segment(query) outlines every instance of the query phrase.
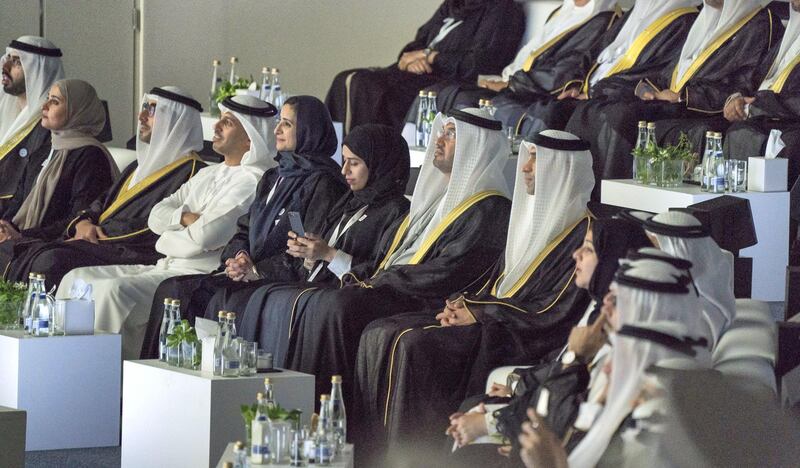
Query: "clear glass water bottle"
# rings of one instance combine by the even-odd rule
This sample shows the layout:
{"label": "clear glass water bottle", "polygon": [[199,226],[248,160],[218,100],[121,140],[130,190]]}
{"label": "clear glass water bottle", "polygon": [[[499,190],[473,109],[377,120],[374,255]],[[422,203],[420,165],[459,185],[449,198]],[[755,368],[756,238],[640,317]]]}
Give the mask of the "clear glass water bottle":
{"label": "clear glass water bottle", "polygon": [[315,436],[316,455],[315,464],[321,466],[328,466],[333,460],[335,447],[334,444],[331,423],[331,408],[329,395],[324,394],[320,396],[320,413],[318,421],[317,430]]}
{"label": "clear glass water bottle", "polygon": [[270,422],[268,415],[263,393],[259,392],[257,395],[257,410],[251,426],[251,462],[257,464],[262,464],[269,463],[270,459],[270,448],[269,444],[271,431]]}
{"label": "clear glass water bottle", "polygon": [[226,335],[228,330],[227,324],[226,311],[219,311],[218,316],[218,329],[214,345],[214,349],[213,360],[214,364],[213,369],[213,375],[222,376],[222,351]]}
{"label": "clear glass water bottle", "polygon": [[709,178],[712,172],[711,167],[714,156],[714,150],[713,152],[714,145],[715,133],[711,131],[707,131],[705,135],[705,147],[701,164],[701,171],[702,173],[700,181],[700,186],[702,192],[709,192]]}
{"label": "clear glass water bottle", "polygon": [[427,113],[425,128],[425,141],[427,142],[431,141],[432,133],[433,123],[438,112],[436,100],[437,96],[437,92],[430,91],[427,96],[428,100]]}
{"label": "clear glass water bottle", "polygon": [[234,445],[233,453],[234,457],[233,468],[248,468],[247,459],[247,451],[242,441],[236,441]]}
{"label": "clear glass water bottle", "polygon": [[49,336],[53,334],[54,302],[45,292],[39,292],[36,304],[33,332],[34,336],[41,337]]}
{"label": "clear glass water bottle", "polygon": [[38,279],[38,273],[29,273],[29,282],[25,302],[21,310],[21,314],[20,323],[26,334],[31,334],[32,317],[34,309],[34,304],[38,299],[38,293],[43,291],[44,288],[40,286],[40,283]]}
{"label": "clear glass water bottle", "polygon": [[265,386],[264,395],[265,403],[268,408],[273,408],[277,405],[274,396],[274,390],[273,385],[270,378],[268,377],[264,379],[264,388]]}
{"label": "clear glass water bottle", "polygon": [[222,376],[227,377],[235,377],[239,376],[240,370],[240,356],[236,341],[236,335],[234,322],[235,320],[235,313],[229,311],[226,316],[228,324],[228,330],[223,341],[222,356]]}
{"label": "clear glass water bottle", "polygon": [[427,144],[425,128],[426,120],[427,116],[428,100],[426,91],[423,90],[419,92],[419,102],[416,120],[416,146],[423,149]]}
{"label": "clear glass water bottle", "polygon": [[263,67],[261,72],[262,76],[261,89],[260,87],[259,99],[267,101],[271,92],[271,82],[270,67]]}
{"label": "clear glass water bottle", "polygon": [[171,319],[171,298],[165,298],[163,302],[163,314],[159,332],[159,360],[163,362],[167,362],[167,342],[168,330]]}
{"label": "clear glass water bottle", "polygon": [[[647,130],[647,121],[639,121],[638,126],[637,139],[635,149],[645,149],[647,144],[647,139],[648,135]],[[639,158],[636,157],[634,152],[632,171],[632,176],[634,180],[639,181],[644,177],[644,174],[640,174],[640,169],[644,169],[640,163]]]}
{"label": "clear glass water bottle", "polygon": [[284,99],[282,92],[279,75],[281,71],[277,68],[272,68],[271,72],[272,78],[272,82],[271,86],[269,102],[273,104],[276,108],[280,109],[283,105]]}
{"label": "clear glass water bottle", "polygon": [[341,375],[334,375],[331,379],[332,388],[330,397],[331,415],[331,424],[335,446],[335,452],[337,455],[341,454],[346,444],[347,428],[346,414],[342,388],[342,379]]}
{"label": "clear glass water bottle", "polygon": [[709,181],[709,192],[716,193],[725,193],[726,166],[722,148],[722,137],[721,133],[714,133],[713,154],[711,170]]}

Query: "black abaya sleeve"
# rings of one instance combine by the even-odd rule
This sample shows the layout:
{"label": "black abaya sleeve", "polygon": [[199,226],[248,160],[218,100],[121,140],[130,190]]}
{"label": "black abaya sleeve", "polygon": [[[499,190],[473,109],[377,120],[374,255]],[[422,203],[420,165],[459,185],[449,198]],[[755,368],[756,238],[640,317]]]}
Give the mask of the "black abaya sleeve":
{"label": "black abaya sleeve", "polygon": [[398,60],[403,53],[425,49],[431,41],[437,34],[442,25],[442,23],[446,16],[444,6],[444,4],[439,7],[431,18],[418,29],[414,40],[409,43],[403,48],[398,56]]}
{"label": "black abaya sleeve", "polygon": [[[76,154],[70,154],[62,171],[62,178],[58,183],[52,197],[69,197],[66,201],[62,199],[51,203],[46,210],[41,227],[20,231],[24,237],[53,240],[59,238],[73,219],[82,211],[86,209],[104,192],[111,187],[114,181],[108,159],[102,150],[94,146],[88,146],[74,150]],[[63,180],[66,176],[72,180]]]}
{"label": "black abaya sleeve", "polygon": [[415,296],[439,302],[453,293],[466,290],[488,273],[504,250],[511,204],[507,198],[499,196],[491,196],[473,205],[449,226],[436,241],[427,254],[419,264],[411,265],[396,265],[381,271],[368,282],[373,288],[388,287],[403,295]]}

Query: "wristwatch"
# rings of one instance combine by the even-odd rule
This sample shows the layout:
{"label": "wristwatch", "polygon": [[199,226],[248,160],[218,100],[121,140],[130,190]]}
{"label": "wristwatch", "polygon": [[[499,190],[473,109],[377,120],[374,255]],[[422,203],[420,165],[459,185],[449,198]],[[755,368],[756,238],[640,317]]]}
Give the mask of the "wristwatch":
{"label": "wristwatch", "polygon": [[562,364],[569,366],[575,364],[585,364],[582,360],[575,352],[571,350],[567,350],[563,355],[561,360]]}
{"label": "wristwatch", "polygon": [[433,49],[429,47],[423,49],[423,53],[426,59],[433,51]]}

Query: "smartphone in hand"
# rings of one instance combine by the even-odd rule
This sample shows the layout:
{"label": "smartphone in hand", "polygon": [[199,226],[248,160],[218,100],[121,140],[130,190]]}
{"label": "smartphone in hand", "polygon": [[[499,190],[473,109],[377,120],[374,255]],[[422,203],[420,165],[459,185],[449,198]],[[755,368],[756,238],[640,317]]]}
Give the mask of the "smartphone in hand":
{"label": "smartphone in hand", "polygon": [[292,231],[300,237],[304,237],[306,236],[301,217],[299,212],[293,211],[289,211],[288,215]]}

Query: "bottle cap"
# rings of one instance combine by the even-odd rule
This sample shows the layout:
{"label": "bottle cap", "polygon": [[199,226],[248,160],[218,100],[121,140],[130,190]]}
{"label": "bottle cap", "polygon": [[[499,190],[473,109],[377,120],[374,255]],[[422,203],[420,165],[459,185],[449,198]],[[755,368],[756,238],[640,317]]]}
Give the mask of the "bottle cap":
{"label": "bottle cap", "polygon": [[643,127],[647,126],[647,122],[645,121],[639,121],[638,124],[639,127]]}
{"label": "bottle cap", "polygon": [[656,125],[655,126],[655,122],[649,122],[651,123],[647,123],[647,128],[650,129],[654,129]]}
{"label": "bottle cap", "polygon": [[222,310],[221,309],[218,313],[218,318],[225,318],[226,316],[226,311]]}
{"label": "bottle cap", "polygon": [[722,138],[722,133],[718,132],[715,132],[714,136],[716,137],[714,138]]}
{"label": "bottle cap", "polygon": [[268,377],[264,379],[264,384],[266,385],[270,385],[271,383],[271,381],[269,377]]}
{"label": "bottle cap", "polygon": [[419,93],[420,98],[421,97],[425,97],[427,96],[427,92],[423,90],[422,89]]}
{"label": "bottle cap", "polygon": [[707,139],[708,138],[713,138],[714,136],[714,132],[712,131],[707,131],[705,135]]}
{"label": "bottle cap", "polygon": [[216,59],[215,58],[212,62],[212,65],[216,67],[216,66],[220,66],[221,64],[220,60]]}
{"label": "bottle cap", "polygon": [[31,272],[30,274],[29,272],[29,279],[36,279],[36,278],[38,274],[36,273]]}
{"label": "bottle cap", "polygon": [[223,467],[224,468],[234,468],[234,466],[232,462],[224,462]]}
{"label": "bottle cap", "polygon": [[331,382],[335,384],[340,383],[342,383],[342,376],[340,375],[333,375],[331,378]]}
{"label": "bottle cap", "polygon": [[229,319],[234,319],[236,315],[234,312],[227,312],[226,317]]}
{"label": "bottle cap", "polygon": [[272,68],[271,72],[272,74],[276,74],[280,73],[280,70],[277,68]]}
{"label": "bottle cap", "polygon": [[230,63],[233,64],[238,62],[238,58],[234,56],[233,55],[230,59]]}
{"label": "bottle cap", "polygon": [[257,398],[258,400],[262,400],[264,398],[264,394],[262,392],[258,392],[257,394]]}
{"label": "bottle cap", "polygon": [[244,447],[244,445],[242,441],[236,441],[234,445],[236,450],[242,450]]}
{"label": "bottle cap", "polygon": [[492,106],[492,100],[488,99],[486,99],[485,102],[487,106]]}
{"label": "bottle cap", "polygon": [[265,67],[267,66],[263,67],[261,73],[264,74],[268,74],[270,70],[269,67]]}
{"label": "bottle cap", "polygon": [[45,275],[41,273],[38,273],[36,277],[36,278],[40,280],[44,280],[45,279]]}
{"label": "bottle cap", "polygon": [[172,299],[171,304],[174,306],[179,306],[181,302],[179,299]]}
{"label": "bottle cap", "polygon": [[320,401],[323,402],[324,402],[329,400],[329,395],[327,394],[324,394],[320,395]]}
{"label": "bottle cap", "polygon": [[172,303],[172,299],[170,298],[165,298],[163,302],[165,306],[166,305],[170,305]]}
{"label": "bottle cap", "polygon": [[428,94],[429,99],[431,97],[436,97],[437,95],[437,93],[433,91],[429,91]]}

